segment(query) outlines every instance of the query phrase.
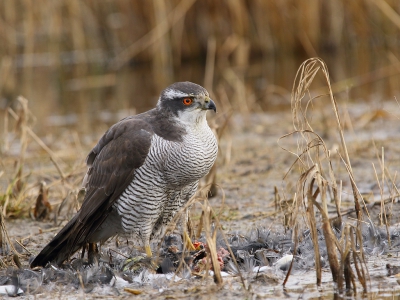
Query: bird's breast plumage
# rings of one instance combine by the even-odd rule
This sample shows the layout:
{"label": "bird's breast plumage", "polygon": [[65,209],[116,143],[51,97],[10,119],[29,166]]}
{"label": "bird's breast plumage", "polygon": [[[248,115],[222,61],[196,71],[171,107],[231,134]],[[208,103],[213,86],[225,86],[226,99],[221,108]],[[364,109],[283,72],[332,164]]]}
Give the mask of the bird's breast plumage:
{"label": "bird's breast plumage", "polygon": [[169,222],[177,211],[193,196],[197,188],[198,181],[209,172],[217,156],[218,147],[216,137],[205,121],[204,125],[187,129],[181,141],[169,141],[156,134],[152,136],[149,152],[142,166],[135,171],[134,179],[116,202],[115,207],[121,217],[122,227],[125,233],[132,233],[142,237],[148,235],[154,236],[160,231],[162,226]]}
{"label": "bird's breast plumage", "polygon": [[199,179],[208,174],[217,156],[218,147],[216,138],[210,128],[207,125],[202,128],[196,128],[192,130],[188,130],[188,132],[184,137],[182,142],[178,142],[173,144],[165,160],[165,178],[169,186],[179,188]]}

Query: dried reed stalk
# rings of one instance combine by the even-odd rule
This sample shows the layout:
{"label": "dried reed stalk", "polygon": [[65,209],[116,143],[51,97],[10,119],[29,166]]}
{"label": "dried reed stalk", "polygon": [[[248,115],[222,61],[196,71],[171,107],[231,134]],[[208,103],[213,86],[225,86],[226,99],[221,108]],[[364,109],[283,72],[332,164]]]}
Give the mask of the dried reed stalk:
{"label": "dried reed stalk", "polygon": [[376,5],[386,16],[392,23],[400,29],[400,16],[386,1],[382,0],[376,0],[371,2]]}
{"label": "dried reed stalk", "polygon": [[114,69],[119,69],[135,56],[146,49],[152,45],[157,41],[170,30],[170,28],[176,24],[183,18],[184,18],[187,12],[197,0],[182,0],[174,9],[168,16],[167,18],[160,23],[154,28],[145,35],[136,41],[120,53],[117,56],[111,63]]}
{"label": "dried reed stalk", "polygon": [[352,289],[355,296],[357,295],[357,290],[353,272],[351,265],[350,255],[352,251],[351,243],[352,241],[350,236],[351,232],[350,230],[350,226],[346,225],[343,231],[344,246],[342,250],[341,251],[341,270],[340,272],[344,274],[346,291],[348,296],[352,296],[350,295]]}
{"label": "dried reed stalk", "polygon": [[212,212],[207,200],[206,198],[203,203],[202,208],[205,213],[203,218],[205,234],[206,235],[207,247],[208,254],[210,255],[213,269],[214,273],[214,282],[218,285],[222,285],[223,281],[222,279],[220,266],[218,260],[217,252],[216,247],[216,230],[211,234],[211,214]]}
{"label": "dried reed stalk", "polygon": [[[293,253],[295,253],[297,252],[298,240],[298,228],[297,224],[296,224],[293,229],[293,236],[294,240],[295,240],[293,249]],[[294,257],[291,261],[290,265],[284,280],[282,284],[282,285],[284,288],[290,276],[294,261]]]}
{"label": "dried reed stalk", "polygon": [[363,287],[365,293],[366,291],[367,293],[367,283],[368,269],[366,266],[365,257],[363,254],[363,247],[360,247],[360,253],[358,253],[356,245],[361,245],[363,244],[358,244],[359,239],[360,240],[362,241],[362,236],[361,229],[358,227],[355,228],[352,228],[351,235],[350,233],[351,244],[352,248],[353,260],[357,275],[359,281]]}
{"label": "dried reed stalk", "polygon": [[316,178],[312,178],[311,182],[310,182],[307,194],[308,203],[307,204],[307,217],[309,221],[309,226],[311,233],[314,250],[315,256],[315,265],[317,282],[317,286],[321,286],[321,258],[319,248],[318,239],[317,226],[315,218],[314,206],[314,202],[316,202],[316,199],[319,193],[319,188],[313,194],[313,186]]}
{"label": "dried reed stalk", "polygon": [[328,258],[333,280],[337,285],[340,294],[343,290],[343,278],[340,268],[337,255],[336,238],[332,230],[328,215],[327,200],[326,193],[327,195],[327,186],[326,181],[322,179],[319,172],[316,177],[321,197],[322,207],[320,208],[320,212],[322,216],[322,227],[328,254]]}
{"label": "dried reed stalk", "polygon": [[[328,214],[328,186],[333,192],[331,198],[335,202],[337,215],[336,227],[341,228],[342,216],[340,208],[341,200],[332,164],[330,153],[322,138],[314,131],[308,118],[310,114],[309,109],[314,101],[323,96],[311,96],[309,90],[317,74],[321,70],[326,81],[329,93],[328,94],[335,117],[337,133],[340,137],[342,155],[338,152],[339,156],[346,168],[352,186],[355,210],[357,215],[357,232],[361,232],[362,211],[359,201],[360,194],[356,185],[345,140],[340,116],[330,83],[328,68],[320,58],[310,58],[303,63],[296,75],[292,93],[292,113],[294,132],[284,136],[280,139],[297,133],[302,139],[298,139],[298,148],[297,153],[288,151],[296,155],[296,163],[300,168],[301,174],[299,179],[295,196],[295,216],[301,203],[307,203],[307,216],[313,242],[316,259],[317,285],[321,284],[321,274],[319,256],[319,250],[315,216],[313,205],[317,207],[322,217],[322,228],[327,249],[329,263],[333,280],[337,285],[338,292],[343,293],[345,285],[348,290],[352,285],[355,290],[354,277],[351,270],[349,253],[351,240],[348,231],[341,232],[345,242],[344,248],[341,247],[332,229]],[[359,280],[365,288],[365,264],[362,250],[360,254],[362,264],[357,271]],[[362,235],[357,233],[357,243],[362,246]],[[309,99],[304,105],[302,101],[308,93]],[[312,191],[314,183],[318,186],[314,194]],[[308,192],[304,191],[307,181],[309,181]],[[339,265],[338,252],[342,256]],[[292,226],[297,223],[297,219],[292,221]],[[320,203],[316,202],[319,195]],[[328,170],[326,175],[324,169]]]}
{"label": "dried reed stalk", "polygon": [[[9,236],[6,226],[4,218],[4,214],[2,212],[3,210],[1,205],[0,207],[0,234],[1,244],[0,242],[3,257],[10,255],[15,256],[13,255],[19,256],[21,255],[15,248]],[[4,265],[4,260],[3,263]]]}
{"label": "dried reed stalk", "polygon": [[384,224],[386,229],[388,240],[389,247],[391,247],[391,239],[389,229],[389,225],[386,209],[384,197],[383,195],[384,193],[383,188],[384,190],[385,178],[385,171],[384,148],[382,148],[382,155],[380,163],[381,171],[381,177],[382,175],[381,182],[380,182],[375,166],[372,162],[372,164],[377,182],[379,187],[381,199],[381,206],[380,221],[380,225]]}

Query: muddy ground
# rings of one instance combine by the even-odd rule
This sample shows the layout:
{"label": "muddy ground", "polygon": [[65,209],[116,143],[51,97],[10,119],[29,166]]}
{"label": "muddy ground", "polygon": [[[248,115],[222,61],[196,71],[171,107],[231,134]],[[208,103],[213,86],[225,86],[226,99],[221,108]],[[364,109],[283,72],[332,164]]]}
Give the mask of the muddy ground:
{"label": "muddy ground", "polygon": [[[261,114],[235,116],[231,118],[229,127],[221,138],[217,174],[218,194],[210,200],[212,207],[221,212],[219,218],[227,234],[240,232],[245,235],[255,228],[265,227],[280,231],[285,230],[282,209],[274,203],[277,196],[281,201],[292,199],[299,174],[295,168],[283,179],[297,157],[280,147],[296,152],[297,146],[297,136],[291,136],[278,142],[278,138],[293,131],[290,109]],[[400,168],[400,109],[394,100],[382,103],[340,104],[342,118],[345,128],[345,136],[357,185],[370,209],[370,213],[374,223],[379,224],[380,205],[373,205],[373,201],[392,197],[394,202],[398,196],[387,175],[384,179],[385,183],[382,194],[374,170],[375,165],[378,178],[382,180],[381,155],[384,147],[384,163],[388,174],[398,183],[397,173]],[[224,277],[224,283],[220,288],[215,285],[211,277],[178,281],[161,279],[138,285],[128,285],[140,291],[140,299],[161,299],[196,298],[200,299],[235,298],[297,298],[310,299],[322,297],[328,299],[332,298],[333,287],[330,271],[325,268],[322,279],[323,283],[319,290],[315,286],[315,272],[311,270],[302,272],[296,272],[290,277],[285,289],[282,286],[284,273],[280,271],[270,271],[260,274],[244,274],[246,288],[244,288],[239,277]],[[59,217],[56,226],[53,218],[42,221],[34,221],[29,218],[7,218],[6,223],[11,240],[21,240],[28,251],[34,255],[44,246],[59,229],[66,214]],[[118,281],[114,286],[97,286],[89,293],[64,285],[47,285],[40,288],[35,296],[21,296],[27,299],[53,299],[58,297],[62,299],[122,299],[132,297]],[[368,265],[370,278],[368,297],[377,296],[391,298],[400,292],[400,288],[396,277],[386,277],[386,263],[400,265],[397,252],[389,255],[378,255],[369,258]],[[333,115],[328,104],[313,108],[315,112],[312,116],[313,129],[322,137],[333,155],[339,143]],[[61,188],[54,184],[50,189],[50,202],[57,207],[68,189],[77,188],[84,172],[83,157],[71,158],[60,149],[56,149],[77,171],[74,178]],[[355,213],[350,213],[354,206],[350,183],[344,167],[337,155],[335,168],[338,181],[343,179],[342,210],[350,212],[346,217],[347,222],[354,222]],[[45,163],[34,167],[30,166],[32,172],[31,181],[51,178],[43,173],[50,169]],[[399,203],[389,203],[386,208],[390,213],[390,224],[394,226],[400,222]],[[96,137],[94,136],[68,152],[82,151],[87,153]],[[34,201],[37,185],[31,191],[26,201]],[[199,219],[197,207],[193,211],[194,222]],[[28,266],[28,262],[26,258],[21,261],[24,268]],[[116,248],[115,241],[111,241],[107,246]],[[331,205],[333,215],[335,206]],[[56,173],[53,167],[50,172]],[[4,166],[11,167],[11,163]]]}

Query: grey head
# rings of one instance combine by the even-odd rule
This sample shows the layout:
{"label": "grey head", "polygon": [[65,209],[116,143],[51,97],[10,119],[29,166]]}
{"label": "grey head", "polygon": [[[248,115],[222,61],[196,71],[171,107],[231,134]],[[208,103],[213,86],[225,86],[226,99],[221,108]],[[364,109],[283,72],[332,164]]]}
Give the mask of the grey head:
{"label": "grey head", "polygon": [[214,101],[211,99],[207,90],[201,86],[191,82],[178,82],[169,86],[162,91],[157,106],[163,110],[167,110],[182,121],[194,122],[198,122],[205,117],[207,110],[214,110],[216,113],[216,107]]}

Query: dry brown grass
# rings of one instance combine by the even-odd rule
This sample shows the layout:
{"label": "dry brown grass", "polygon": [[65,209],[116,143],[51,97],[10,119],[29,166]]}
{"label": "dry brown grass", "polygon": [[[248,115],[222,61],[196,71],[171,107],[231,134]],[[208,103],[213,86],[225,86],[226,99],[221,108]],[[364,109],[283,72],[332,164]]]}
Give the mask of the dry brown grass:
{"label": "dry brown grass", "polygon": [[[399,16],[395,1],[324,1],[320,0],[306,1],[180,1],[176,0],[90,2],[41,0],[33,5],[32,1],[3,1],[0,6],[0,33],[5,42],[0,44],[0,94],[9,100],[15,98],[17,92],[29,96],[34,88],[31,84],[36,68],[45,66],[58,75],[60,86],[54,94],[63,95],[65,90],[74,90],[79,112],[84,114],[91,110],[85,90],[116,86],[118,72],[130,62],[151,64],[151,85],[158,91],[165,87],[167,79],[181,78],[183,61],[205,60],[204,85],[217,96],[227,121],[232,111],[245,114],[266,109],[273,93],[285,98],[287,89],[270,84],[259,93],[250,78],[258,76],[265,78],[271,75],[269,70],[260,70],[253,61],[261,59],[276,59],[277,69],[282,66],[277,60],[300,54],[308,57],[316,55],[335,57],[335,53],[358,58],[348,79],[332,84],[326,65],[320,59],[311,59],[302,65],[293,90],[292,109],[295,134],[299,136],[299,148],[293,152],[297,158],[295,166],[300,174],[294,181],[297,185],[287,225],[298,227],[301,216],[305,220],[316,239],[316,212],[322,216],[324,233],[329,249],[332,274],[340,290],[351,285],[355,292],[355,276],[349,266],[351,256],[356,266],[357,277],[365,290],[367,274],[362,253],[356,253],[355,245],[362,242],[359,227],[362,220],[362,197],[358,191],[344,137],[342,118],[333,94],[383,79],[386,92],[391,94],[398,92],[399,70],[398,46],[391,41],[398,39]],[[9,104],[4,111],[4,134],[1,146],[2,168],[8,172],[0,171],[0,178],[7,186],[0,194],[3,214],[7,217],[26,216],[33,207],[39,192],[41,179],[45,178],[56,207],[53,211],[55,222],[60,223],[59,212],[64,206],[71,213],[71,207],[77,207],[76,196],[69,193],[78,186],[83,170],[83,163],[75,164],[64,160],[81,160],[75,154],[72,158],[61,151],[53,150],[34,133],[32,116],[25,98],[18,98],[15,112]],[[311,93],[311,85],[321,70],[328,87],[316,94],[327,93],[334,116],[340,149],[334,154],[310,122],[309,108],[322,98]],[[341,183],[336,179],[334,166],[338,160],[346,168],[353,193],[355,210],[358,217],[357,227],[344,227],[342,242],[338,242],[330,227],[342,222],[341,199]],[[33,180],[25,167],[27,150],[34,143],[41,158],[52,161]],[[399,194],[395,185],[396,177],[391,175],[384,162],[384,152],[379,150],[381,179],[377,169],[376,176],[382,192],[386,180],[392,182],[394,194]],[[202,199],[201,209],[203,213],[197,228],[208,228],[211,223],[219,223],[206,200]],[[18,157],[8,156],[10,131],[16,135],[20,149]],[[390,225],[386,204],[395,198],[384,199],[381,192],[382,224]],[[334,222],[328,217],[327,204],[333,202],[338,213]],[[78,138],[67,143],[70,152],[80,148]],[[210,245],[216,240],[212,232],[206,232]],[[321,272],[317,259],[317,284],[320,284]],[[215,180],[214,169],[207,181],[207,186]],[[91,51],[101,49],[99,60]],[[70,60],[60,59],[66,53],[70,55]],[[229,151],[224,153],[226,162],[230,159]],[[315,255],[319,258],[317,243],[315,243]],[[216,282],[221,282],[216,271]],[[40,60],[41,55],[47,59]]]}
{"label": "dry brown grass", "polygon": [[[1,174],[0,202],[3,216],[10,218],[25,217],[30,216],[35,219],[47,219],[52,218],[56,221],[58,216],[66,217],[59,211],[70,201],[76,207],[75,199],[77,194],[77,188],[84,172],[82,161],[78,162],[82,158],[78,151],[73,151],[79,147],[70,140],[64,139],[64,145],[60,148],[61,143],[57,142],[53,145],[49,145],[40,138],[33,130],[35,119],[30,110],[28,100],[19,96],[16,101],[15,111],[9,106],[4,115],[4,129],[1,147],[1,166],[4,170]],[[69,197],[72,190],[76,195]],[[51,211],[53,205],[55,210]]]}
{"label": "dry brown grass", "polygon": [[[293,62],[317,55],[333,62],[340,61],[343,66],[335,72],[335,82],[332,86],[333,91],[348,93],[360,87],[358,95],[367,96],[371,91],[370,83],[382,80],[379,85],[389,96],[399,91],[399,58],[397,52],[399,13],[396,0],[325,1],[321,0],[305,1],[286,0],[282,1],[208,1],[157,0],[151,1],[65,1],[37,0],[34,4],[30,1],[5,1],[0,4],[0,36],[4,42],[0,44],[0,94],[10,101],[20,93],[39,104],[44,101],[33,83],[39,69],[46,76],[49,86],[45,96],[58,99],[63,109],[70,109],[71,100],[81,113],[88,113],[92,110],[87,100],[88,95],[100,97],[106,101],[110,98],[89,91],[106,91],[113,94],[118,83],[118,75],[123,68],[133,62],[135,69],[144,66],[149,71],[145,76],[150,78],[147,88],[159,91],[173,81],[182,80],[203,81],[206,87],[215,91],[220,99],[225,92],[230,103],[240,112],[256,111],[268,108],[275,100],[288,97],[287,85],[292,79],[292,74],[287,74],[288,67],[294,71],[297,67]],[[151,106],[152,98],[142,102],[135,100],[134,106],[142,108]],[[198,74],[186,65],[197,63],[201,69]],[[117,100],[119,104],[125,106],[133,105],[128,100]],[[350,68],[345,68],[348,59],[352,59]],[[141,80],[135,77],[140,88]],[[275,62],[267,65],[263,61]],[[81,122],[87,122],[87,118],[82,118]]]}
{"label": "dry brown grass", "polygon": [[[322,228],[325,239],[332,276],[339,293],[345,292],[356,295],[357,291],[356,277],[365,292],[367,291],[368,273],[362,248],[358,249],[357,245],[362,245],[361,223],[364,222],[363,210],[369,215],[362,196],[357,187],[345,138],[343,126],[341,119],[342,114],[334,97],[326,64],[320,58],[312,58],[302,64],[297,75],[292,94],[292,112],[293,124],[295,131],[281,138],[279,142],[293,135],[297,136],[297,150],[289,151],[297,157],[286,179],[294,180],[290,175],[299,174],[292,206],[289,211],[291,217],[289,227],[296,228],[306,225],[310,228],[313,242],[316,261],[317,285],[321,285],[321,267],[317,233],[318,221],[321,217]],[[341,205],[341,190],[342,182],[336,179],[337,167],[338,162],[337,157],[346,170],[349,182],[353,192],[353,203],[357,218],[355,225],[343,220]],[[332,151],[318,132],[312,127],[321,119],[316,116],[322,107],[318,102],[324,102],[324,111],[328,107],[326,99],[330,102],[331,115],[335,121],[333,131],[340,146]],[[386,217],[386,206],[383,196],[383,187],[386,183],[385,176],[384,154],[383,152],[380,161],[382,178],[378,179],[378,173],[375,169],[376,178],[381,192],[381,205],[382,215]],[[313,81],[320,71],[326,82],[325,94],[315,94],[309,89]],[[329,217],[328,208],[328,203],[333,203],[336,208],[336,217]],[[334,232],[335,227],[342,233],[339,239]],[[387,218],[381,220],[389,232]]]}

